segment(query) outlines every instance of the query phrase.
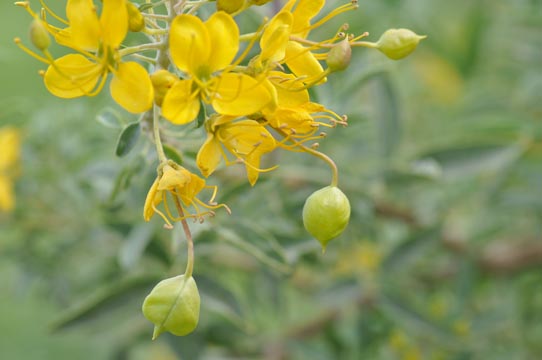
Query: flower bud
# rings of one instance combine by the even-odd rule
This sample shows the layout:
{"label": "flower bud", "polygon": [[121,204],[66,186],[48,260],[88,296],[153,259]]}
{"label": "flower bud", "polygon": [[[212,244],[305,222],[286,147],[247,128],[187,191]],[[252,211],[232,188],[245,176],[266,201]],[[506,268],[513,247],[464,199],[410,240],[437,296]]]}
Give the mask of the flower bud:
{"label": "flower bud", "polygon": [[166,279],[159,282],[145,299],[142,308],[144,316],[150,321],[155,324],[153,335],[153,340],[157,338],[163,332],[168,331],[177,336],[183,336],[192,332],[198,324],[200,307],[200,299],[198,290],[195,282],[192,277],[186,278],[184,274],[176,277]]}
{"label": "flower bud", "polygon": [[46,50],[50,46],[51,40],[49,34],[42,20],[35,17],[30,26],[30,39],[35,47],[42,51]]}
{"label": "flower bud", "polygon": [[218,11],[224,11],[229,14],[232,14],[236,12],[242,8],[245,2],[245,0],[216,0],[216,6]]}
{"label": "flower bud", "polygon": [[347,37],[337,44],[334,45],[328,53],[326,60],[327,65],[332,72],[345,70],[349,66],[351,58],[351,47]]}
{"label": "flower bud", "polygon": [[412,31],[407,29],[389,29],[382,35],[376,44],[376,48],[386,55],[390,59],[398,60],[404,58],[414,51],[421,40],[426,38],[426,36],[421,36],[416,34]]}
{"label": "flower bud", "polygon": [[320,242],[324,252],[328,242],[342,233],[348,224],[350,216],[350,205],[348,199],[342,191],[335,186],[328,186],[316,191],[308,197],[304,205],[303,212],[303,221],[306,230]]}
{"label": "flower bud", "polygon": [[173,74],[166,70],[161,69],[150,75],[151,81],[154,88],[154,97],[155,103],[159,106],[161,106],[164,98],[167,92],[173,85],[178,78]]}
{"label": "flower bud", "polygon": [[138,8],[137,6],[130,2],[126,2],[127,9],[128,15],[129,20],[128,21],[129,30],[133,32],[138,32],[143,30],[145,26],[145,20],[142,14]]}

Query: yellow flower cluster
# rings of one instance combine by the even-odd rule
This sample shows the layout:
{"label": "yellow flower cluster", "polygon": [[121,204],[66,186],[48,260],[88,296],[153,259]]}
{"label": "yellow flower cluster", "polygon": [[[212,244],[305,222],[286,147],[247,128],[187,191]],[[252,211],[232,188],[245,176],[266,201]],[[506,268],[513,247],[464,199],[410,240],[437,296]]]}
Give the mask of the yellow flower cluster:
{"label": "yellow flower cluster", "polygon": [[[241,34],[236,20],[253,6],[261,6],[271,1],[234,0],[208,1],[147,1],[138,5],[126,0],[67,0],[65,19],[58,15],[41,0],[41,10],[34,13],[28,1],[16,2],[33,16],[30,39],[41,55],[29,49],[17,38],[16,43],[26,52],[48,65],[42,74],[46,88],[57,97],[70,98],[98,95],[106,83],[109,74],[113,75],[109,83],[111,97],[126,110],[133,113],[142,113],[154,110],[156,128],[162,118],[176,125],[188,124],[203,116],[206,139],[197,153],[196,164],[204,177],[211,175],[223,159],[227,165],[240,162],[245,165],[249,182],[254,186],[261,172],[273,169],[261,169],[261,156],[278,148],[311,153],[329,162],[329,158],[316,150],[317,143],[305,147],[305,142],[322,138],[326,133],[319,133],[320,128],[347,124],[346,118],[311,100],[307,89],[325,83],[329,73],[346,69],[350,61],[352,47],[361,46],[379,49],[390,58],[401,58],[414,50],[421,37],[405,29],[395,30],[375,43],[360,41],[367,33],[356,36],[346,33],[346,24],[329,38],[322,41],[309,40],[310,32],[343,12],[357,8],[357,1],[349,1],[314,21],[325,5],[325,0],[290,0],[268,21],[264,20],[259,28],[251,33]],[[143,33],[149,41],[133,46],[122,45],[130,31]],[[71,50],[69,54],[56,58],[49,51],[51,40]],[[162,151],[159,131],[155,131],[161,168],[168,162]],[[211,10],[213,5],[217,8],[204,22],[198,14]],[[334,173],[332,185],[336,185],[336,168],[331,162]],[[170,219],[178,219],[166,211]],[[195,204],[195,192],[190,204]]]}
{"label": "yellow flower cluster", "polygon": [[[169,229],[174,221],[182,221],[189,245],[189,259],[184,279],[191,279],[193,258],[190,235],[186,223],[187,218],[203,221],[204,215],[212,215],[215,209],[229,207],[214,202],[218,187],[206,185],[205,180],[166,156],[160,132],[166,121],[176,126],[197,127],[202,133],[202,144],[197,151],[196,165],[203,178],[209,177],[223,161],[227,166],[238,162],[245,166],[249,184],[255,185],[261,173],[276,167],[262,168],[261,157],[277,149],[307,153],[325,161],[332,169],[332,180],[327,193],[313,197],[313,206],[304,210],[304,218],[311,219],[311,224],[304,224],[310,233],[325,243],[342,232],[348,222],[351,211],[346,197],[338,188],[338,172],[333,160],[317,150],[319,140],[326,135],[321,129],[347,125],[347,118],[310,99],[309,89],[326,83],[330,73],[347,69],[351,61],[353,47],[376,48],[389,58],[400,59],[411,53],[423,38],[406,29],[390,29],[376,42],[360,41],[369,34],[350,34],[346,23],[324,40],[312,40],[313,31],[337,16],[358,7],[357,0],[350,0],[322,15],[326,0],[291,0],[285,1],[251,0],[140,0],[137,4],[127,0],[67,0],[64,19],[40,0],[41,10],[35,13],[27,0],[15,3],[26,9],[33,19],[29,39],[38,51],[31,50],[17,37],[15,41],[21,49],[48,66],[42,73],[47,90],[62,99],[97,95],[109,80],[110,97],[129,113],[142,114],[139,120],[149,122],[159,161],[156,178],[147,196],[143,211],[146,222],[156,213],[163,218]],[[239,26],[245,14],[261,5],[274,14],[249,32],[241,33]],[[317,217],[331,211],[342,214],[341,222],[331,219],[323,228]],[[52,40],[70,52],[56,59],[50,50]],[[211,199],[206,202],[199,199],[201,191],[211,192]],[[153,319],[160,319],[159,308],[158,315],[153,312]],[[131,32],[137,32],[138,36],[127,36]]]}

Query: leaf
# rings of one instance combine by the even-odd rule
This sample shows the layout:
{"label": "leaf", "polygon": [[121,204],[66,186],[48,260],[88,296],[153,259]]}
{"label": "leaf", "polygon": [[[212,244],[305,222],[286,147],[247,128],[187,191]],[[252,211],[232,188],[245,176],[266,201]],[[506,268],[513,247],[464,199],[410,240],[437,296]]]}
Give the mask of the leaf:
{"label": "leaf", "polygon": [[184,274],[178,276],[160,281],[152,290],[150,294],[145,298],[142,309],[145,317],[155,325],[153,336],[153,340],[157,338],[163,332],[168,331],[177,336],[183,336],[192,332],[197,326],[199,320],[200,300],[198,289],[193,277],[186,278]]}
{"label": "leaf", "polygon": [[85,323],[109,315],[114,311],[127,306],[131,302],[135,299],[142,298],[145,292],[151,285],[156,283],[161,277],[151,274],[124,279],[98,290],[92,295],[72,307],[65,312],[52,323],[51,327],[53,331],[61,330],[67,327]]}
{"label": "leaf", "polygon": [[133,122],[135,123],[128,124],[122,131],[118,139],[116,148],[116,152],[115,152],[117,156],[122,157],[128,154],[133,148],[137,142],[140,135],[140,122]]}
{"label": "leaf", "polygon": [[402,243],[395,247],[383,262],[382,267],[384,269],[388,272],[398,270],[404,271],[405,267],[411,262],[416,259],[422,258],[422,252],[429,246],[433,245],[439,238],[441,231],[440,226],[432,228],[415,233],[409,237]]}
{"label": "leaf", "polygon": [[134,226],[125,240],[119,252],[118,258],[121,266],[125,269],[131,269],[135,267],[139,261],[145,249],[152,238],[153,232],[153,227],[148,223],[141,223],[141,224]]}
{"label": "leaf", "polygon": [[118,129],[122,128],[124,122],[120,114],[115,110],[110,108],[106,108],[101,111],[96,117],[96,119],[99,123],[108,128]]}
{"label": "leaf", "polygon": [[518,155],[522,150],[520,146],[510,145],[483,144],[483,145],[462,146],[433,151],[422,155],[418,158],[417,162],[424,161],[435,161],[440,167],[443,176],[447,178],[456,178],[470,175],[474,175],[486,171],[494,171],[499,169],[516,159]]}
{"label": "leaf", "polygon": [[381,72],[376,78],[375,86],[376,90],[375,94],[376,98],[377,108],[379,113],[378,120],[378,133],[381,155],[385,158],[389,158],[394,154],[397,149],[401,139],[401,130],[399,110],[399,103],[395,88],[393,85],[387,72]]}
{"label": "leaf", "polygon": [[164,152],[168,159],[170,159],[177,163],[177,164],[182,165],[183,163],[183,159],[181,154],[178,150],[171,146],[164,143],[163,148]]}

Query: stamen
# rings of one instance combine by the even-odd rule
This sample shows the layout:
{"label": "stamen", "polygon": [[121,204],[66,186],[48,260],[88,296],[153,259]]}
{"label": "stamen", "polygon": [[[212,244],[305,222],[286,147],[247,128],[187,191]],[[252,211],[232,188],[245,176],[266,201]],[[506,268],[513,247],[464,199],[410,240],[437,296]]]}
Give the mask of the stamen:
{"label": "stamen", "polygon": [[63,19],[57,15],[47,6],[43,0],[40,0],[40,3],[45,10],[54,18],[60,22],[68,26],[69,26],[69,22]]}
{"label": "stamen", "polygon": [[304,29],[302,30],[305,31],[312,30],[322,25],[338,15],[347,11],[354,10],[358,8],[358,1],[356,0],[352,0],[350,4],[345,4],[336,8],[315,23]]}
{"label": "stamen", "polygon": [[42,62],[47,64],[51,64],[51,62],[47,59],[46,58],[39,55],[24,45],[22,43],[20,38],[16,37],[15,39],[14,37],[14,43],[22,50],[32,57]]}

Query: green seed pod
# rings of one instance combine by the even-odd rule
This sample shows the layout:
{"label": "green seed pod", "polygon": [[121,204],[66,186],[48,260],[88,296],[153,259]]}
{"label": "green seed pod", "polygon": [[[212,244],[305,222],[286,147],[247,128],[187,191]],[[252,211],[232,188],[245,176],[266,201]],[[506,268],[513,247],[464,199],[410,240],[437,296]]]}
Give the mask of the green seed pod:
{"label": "green seed pod", "polygon": [[141,12],[137,6],[130,2],[126,3],[128,14],[129,20],[128,24],[129,28],[129,30],[133,32],[137,32],[142,31],[145,27],[145,20]]}
{"label": "green seed pod", "polygon": [[345,70],[349,66],[351,58],[351,47],[347,37],[340,42],[332,47],[327,56],[326,61],[329,68],[332,72]]}
{"label": "green seed pod", "polygon": [[349,200],[343,192],[335,186],[328,186],[316,191],[308,197],[304,205],[303,212],[303,221],[306,230],[320,242],[324,252],[328,242],[341,234],[347,226],[350,216],[350,207]]}
{"label": "green seed pod", "polygon": [[42,51],[46,50],[50,46],[51,40],[48,32],[42,20],[35,17],[30,26],[29,35],[31,41],[36,48]]}
{"label": "green seed pod", "polygon": [[183,336],[192,332],[198,324],[200,307],[200,299],[198,290],[193,277],[185,278],[185,274],[175,277],[163,280],[156,285],[151,292],[145,299],[142,308],[143,313],[146,318],[155,324],[153,335],[153,340],[157,338],[163,332],[168,331],[177,336]]}
{"label": "green seed pod", "polygon": [[390,29],[383,33],[379,40],[376,44],[376,48],[386,55],[390,59],[398,60],[404,58],[414,51],[421,40],[426,38],[426,36],[421,36],[416,34],[410,30],[406,29]]}
{"label": "green seed pod", "polygon": [[224,11],[229,14],[232,14],[236,12],[242,8],[245,2],[245,0],[216,0],[216,6],[218,11]]}

